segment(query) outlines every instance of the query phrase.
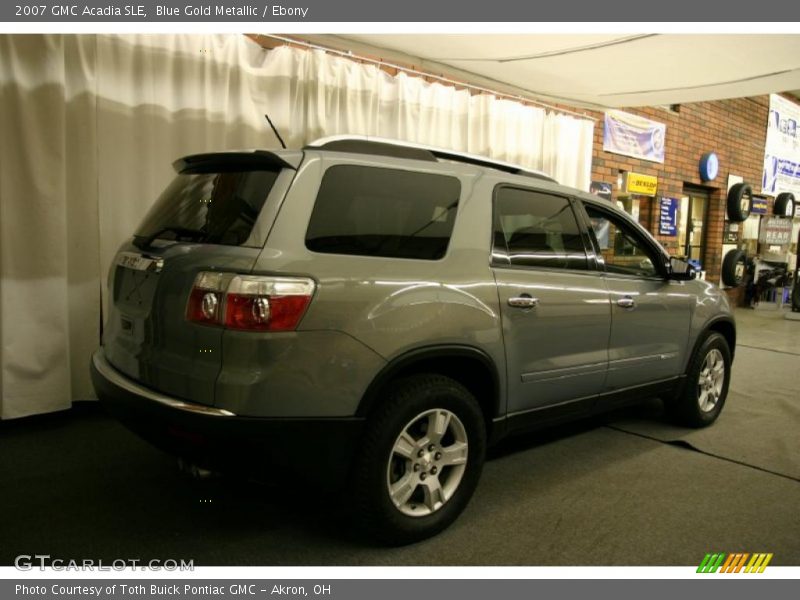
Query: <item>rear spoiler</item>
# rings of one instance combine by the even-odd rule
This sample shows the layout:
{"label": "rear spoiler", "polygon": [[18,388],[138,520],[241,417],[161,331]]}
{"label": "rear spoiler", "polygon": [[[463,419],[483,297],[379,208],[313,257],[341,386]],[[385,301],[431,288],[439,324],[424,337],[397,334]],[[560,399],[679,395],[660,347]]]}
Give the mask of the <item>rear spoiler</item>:
{"label": "rear spoiler", "polygon": [[174,161],[172,165],[175,171],[182,174],[217,172],[265,170],[271,170],[287,168],[296,170],[296,166],[292,164],[278,154],[268,151],[256,150],[254,151],[237,151],[208,153],[189,155]]}

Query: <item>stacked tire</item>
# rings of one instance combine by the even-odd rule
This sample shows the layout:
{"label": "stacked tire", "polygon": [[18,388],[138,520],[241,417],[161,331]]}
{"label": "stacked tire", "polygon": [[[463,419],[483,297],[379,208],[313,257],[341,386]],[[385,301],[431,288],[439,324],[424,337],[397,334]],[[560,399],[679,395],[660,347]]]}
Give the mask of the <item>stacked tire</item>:
{"label": "stacked tire", "polygon": [[732,222],[741,222],[747,219],[750,215],[752,204],[752,187],[748,184],[743,182],[733,185],[730,189],[727,196],[727,211],[728,219]]}
{"label": "stacked tire", "polygon": [[744,251],[740,249],[732,249],[724,257],[721,269],[721,278],[724,285],[731,287],[737,287],[742,284],[745,278],[746,268],[746,256]]}
{"label": "stacked tire", "polygon": [[784,217],[793,217],[795,212],[795,196],[791,193],[781,193],[776,197],[773,209],[773,213],[777,216]]}
{"label": "stacked tire", "polygon": [[[752,206],[752,187],[748,184],[743,182],[733,185],[730,189],[727,196],[727,215],[730,222],[742,222],[749,217]],[[742,249],[732,249],[724,256],[721,271],[721,278],[724,285],[731,287],[737,287],[743,283],[746,270],[746,255]]]}

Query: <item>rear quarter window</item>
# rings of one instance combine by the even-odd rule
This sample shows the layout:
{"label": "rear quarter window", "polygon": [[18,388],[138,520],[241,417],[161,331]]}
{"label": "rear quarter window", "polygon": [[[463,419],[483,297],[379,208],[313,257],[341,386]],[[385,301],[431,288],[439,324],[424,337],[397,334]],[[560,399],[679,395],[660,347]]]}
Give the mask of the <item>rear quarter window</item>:
{"label": "rear quarter window", "polygon": [[458,179],[450,176],[391,169],[350,165],[330,167],[324,174],[306,234],[306,245],[309,250],[321,253],[429,260],[438,260],[446,254],[455,222],[461,187]]}

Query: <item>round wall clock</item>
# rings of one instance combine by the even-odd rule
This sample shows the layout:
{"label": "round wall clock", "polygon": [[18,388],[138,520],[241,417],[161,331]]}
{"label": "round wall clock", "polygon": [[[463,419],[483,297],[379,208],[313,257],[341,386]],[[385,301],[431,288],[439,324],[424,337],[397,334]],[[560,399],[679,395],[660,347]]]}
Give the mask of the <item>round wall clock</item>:
{"label": "round wall clock", "polygon": [[704,181],[712,181],[717,177],[719,170],[719,163],[717,155],[713,152],[710,152],[702,155],[699,166],[701,178]]}

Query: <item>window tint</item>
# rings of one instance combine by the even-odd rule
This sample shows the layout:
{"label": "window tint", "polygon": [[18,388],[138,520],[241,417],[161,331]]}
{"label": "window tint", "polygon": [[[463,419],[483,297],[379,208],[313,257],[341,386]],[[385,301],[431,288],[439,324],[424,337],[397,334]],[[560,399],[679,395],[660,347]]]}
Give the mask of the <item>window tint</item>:
{"label": "window tint", "polygon": [[219,172],[178,175],[159,197],[140,225],[135,234],[137,238],[149,240],[155,239],[180,240],[227,245],[241,245],[247,240],[264,203],[278,175],[277,171]]}
{"label": "window tint", "polygon": [[435,260],[445,256],[454,225],[460,192],[459,179],[447,176],[380,168],[347,165],[331,167],[324,175],[306,234],[306,246],[314,252],[416,259]]}
{"label": "window tint", "polygon": [[503,187],[497,191],[495,202],[495,225],[493,259],[496,264],[581,269],[587,269],[587,259],[584,246],[575,216],[567,199],[543,193],[513,188]]}
{"label": "window tint", "polygon": [[615,215],[601,211],[586,203],[585,207],[592,225],[592,229],[600,249],[600,257],[605,266],[606,272],[645,277],[657,277],[659,274],[654,262],[655,258],[644,240],[635,232],[631,226]]}

